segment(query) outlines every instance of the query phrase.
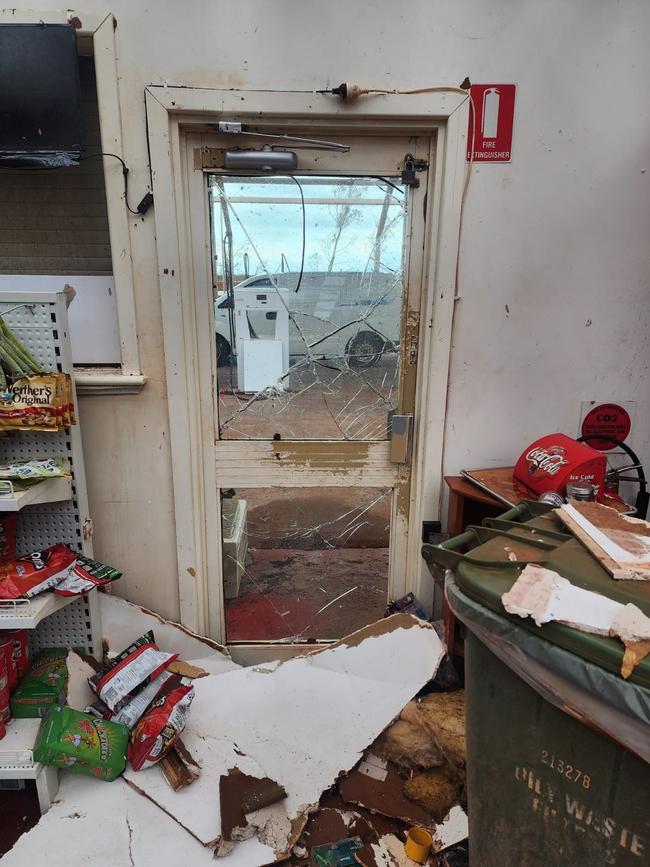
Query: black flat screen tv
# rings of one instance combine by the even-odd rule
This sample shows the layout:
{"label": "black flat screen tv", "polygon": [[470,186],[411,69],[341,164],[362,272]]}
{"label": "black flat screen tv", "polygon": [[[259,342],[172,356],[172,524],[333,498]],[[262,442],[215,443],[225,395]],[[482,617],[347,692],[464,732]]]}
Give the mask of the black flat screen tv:
{"label": "black flat screen tv", "polygon": [[0,24],[0,166],[23,167],[53,167],[73,166],[79,163],[81,148],[81,126],[79,72],[74,29],[68,24]]}

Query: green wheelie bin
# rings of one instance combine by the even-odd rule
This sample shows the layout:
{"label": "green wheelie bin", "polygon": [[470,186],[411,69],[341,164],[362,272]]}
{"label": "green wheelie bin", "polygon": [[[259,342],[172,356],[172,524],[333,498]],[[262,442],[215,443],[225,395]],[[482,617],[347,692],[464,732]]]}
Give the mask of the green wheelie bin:
{"label": "green wheelie bin", "polygon": [[579,586],[624,602],[633,602],[650,615],[650,584],[639,581],[614,581],[578,540],[568,533],[549,507],[529,501],[438,546],[423,546],[424,559],[446,569],[445,591],[449,606],[465,628],[465,661],[468,809],[470,829],[470,864],[474,867],[648,867],[650,861],[650,656],[625,680],[619,675],[624,646],[616,639],[584,633],[559,623],[536,624],[505,612],[500,600],[527,562],[541,563]]}

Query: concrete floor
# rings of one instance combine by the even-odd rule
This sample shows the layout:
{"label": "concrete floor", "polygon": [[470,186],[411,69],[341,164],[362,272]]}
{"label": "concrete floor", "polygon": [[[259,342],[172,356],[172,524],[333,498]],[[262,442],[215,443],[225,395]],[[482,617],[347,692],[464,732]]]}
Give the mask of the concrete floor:
{"label": "concrete floor", "polygon": [[247,550],[238,597],[226,602],[227,641],[271,641],[298,637],[302,640],[339,638],[383,616],[387,604],[389,537],[391,493],[383,488],[333,487],[329,488],[297,488],[239,489],[235,498],[245,500],[247,507]]}
{"label": "concrete floor", "polygon": [[[331,550],[259,549],[249,551],[252,560],[242,581],[238,598],[226,602],[226,629],[228,642],[245,641],[272,641],[292,638],[300,640],[339,638],[384,615],[387,601],[388,565],[388,548],[346,548]],[[347,591],[351,591],[338,601],[333,601]]]}

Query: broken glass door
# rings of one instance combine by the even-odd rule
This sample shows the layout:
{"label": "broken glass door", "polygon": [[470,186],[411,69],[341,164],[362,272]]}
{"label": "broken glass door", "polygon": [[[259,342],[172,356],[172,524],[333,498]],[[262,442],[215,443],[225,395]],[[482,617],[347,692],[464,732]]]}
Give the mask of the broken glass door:
{"label": "broken glass door", "polygon": [[[227,456],[232,488],[221,488],[223,588],[227,642],[293,642],[336,639],[383,615],[388,601],[391,537],[399,473],[387,460],[392,415],[406,410],[401,395],[402,338],[409,254],[410,189],[396,177],[310,175],[288,177],[213,175],[209,177],[218,394],[219,448]],[[302,443],[300,456],[279,479],[268,474],[266,457],[291,443]],[[366,470],[381,464],[390,484],[374,484]],[[239,481],[236,466],[253,467],[260,460],[259,483],[243,470]],[[319,484],[306,484],[304,474],[322,466]]]}
{"label": "broken glass door", "polygon": [[218,357],[219,423],[221,439],[286,439],[383,440],[389,436],[388,420],[396,407],[404,265],[403,256],[407,189],[390,179],[326,177],[258,178],[214,177],[211,183],[215,273],[215,337]]}

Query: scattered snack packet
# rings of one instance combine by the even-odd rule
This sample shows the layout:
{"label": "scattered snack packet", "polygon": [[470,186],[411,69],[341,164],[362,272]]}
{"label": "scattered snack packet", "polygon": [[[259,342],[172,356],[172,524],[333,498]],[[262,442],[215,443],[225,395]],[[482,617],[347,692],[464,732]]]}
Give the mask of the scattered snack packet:
{"label": "scattered snack packet", "polygon": [[19,480],[24,481],[58,477],[70,478],[70,473],[66,470],[62,459],[45,458],[33,460],[17,461],[4,465],[0,466],[0,479]]}
{"label": "scattered snack packet", "polygon": [[89,678],[88,682],[92,690],[108,707],[111,711],[117,711],[129,701],[132,694],[148,685],[159,676],[179,655],[160,651],[155,643],[153,632],[148,631],[113,659],[110,664]]}
{"label": "scattered snack packet", "polygon": [[65,700],[68,676],[66,661],[67,648],[50,648],[41,650],[29,671],[23,678],[14,691],[11,697],[11,708],[14,718],[43,718],[53,706],[63,704]]}
{"label": "scattered snack packet", "polygon": [[110,583],[116,578],[112,577],[100,578],[88,572],[81,564],[77,563],[68,573],[64,579],[54,588],[54,593],[59,595],[66,596],[83,595],[98,586],[103,586]]}
{"label": "scattered snack packet", "polygon": [[76,553],[77,563],[63,580],[53,589],[56,594],[65,596],[80,595],[88,592],[97,586],[104,586],[121,577],[122,573],[118,570],[78,553]]}
{"label": "scattered snack packet", "polygon": [[165,756],[185,727],[189,707],[194,697],[194,689],[192,685],[181,685],[168,691],[164,690],[152,704],[147,712],[142,716],[132,733],[128,749],[128,758],[134,770],[144,769],[152,766]]}
{"label": "scattered snack packet", "polygon": [[41,725],[34,749],[34,760],[111,782],[122,773],[126,765],[129,731],[125,726],[86,714],[66,706],[53,707]]}
{"label": "scattered snack packet", "polygon": [[55,586],[63,580],[76,562],[76,555],[69,550],[64,544],[59,543],[41,552],[36,552],[0,565],[0,599],[14,599],[22,596],[31,597]]}
{"label": "scattered snack packet", "polygon": [[149,684],[138,692],[121,708],[115,712],[111,711],[99,698],[85,709],[85,712],[126,725],[129,729],[133,728],[145,712],[166,686],[166,692],[170,688],[174,688],[181,685],[181,677],[165,671]]}

